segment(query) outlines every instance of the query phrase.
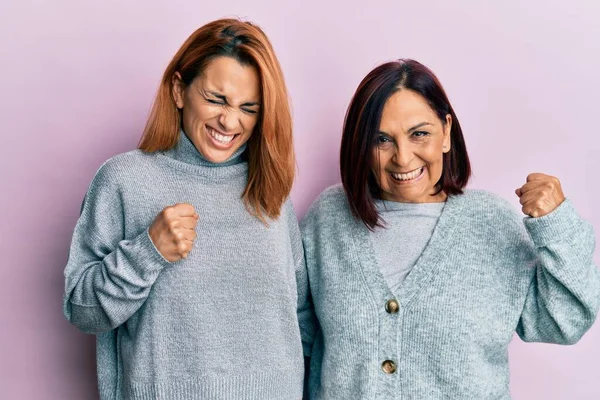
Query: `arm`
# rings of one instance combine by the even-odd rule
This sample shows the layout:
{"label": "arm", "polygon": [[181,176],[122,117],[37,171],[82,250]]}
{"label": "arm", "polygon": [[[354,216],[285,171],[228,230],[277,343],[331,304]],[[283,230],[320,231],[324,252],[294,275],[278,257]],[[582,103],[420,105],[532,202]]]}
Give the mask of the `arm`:
{"label": "arm", "polygon": [[106,163],[98,172],[89,189],[82,206],[81,214],[74,231],[67,265],[64,272],[65,278],[65,292],[63,300],[63,311],[66,318],[74,325],[86,333],[99,333],[113,329],[122,324],[136,312],[146,299],[154,282],[162,269],[169,265],[157,250],[150,239],[147,229],[130,238],[124,238],[124,225],[123,206],[118,187]]}
{"label": "arm", "polygon": [[308,276],[304,260],[304,256],[302,254],[302,262],[297,266],[296,273],[296,278],[298,290],[298,306],[297,310],[304,354],[306,358],[310,357],[312,350],[312,346],[317,328],[317,322],[309,286]]}
{"label": "arm", "polygon": [[310,357],[313,342],[317,324],[313,305],[310,290],[308,273],[306,265],[303,245],[300,231],[296,215],[292,206],[288,221],[295,268],[295,274],[297,289],[297,312],[302,341],[303,349],[305,357]]}
{"label": "arm", "polygon": [[568,344],[575,344],[593,324],[600,306],[600,272],[593,263],[595,239],[591,225],[580,219],[569,200],[565,200],[560,206],[550,213],[539,218],[525,218],[525,225],[534,245],[535,272],[525,302],[523,311],[517,327],[517,333],[523,341]]}

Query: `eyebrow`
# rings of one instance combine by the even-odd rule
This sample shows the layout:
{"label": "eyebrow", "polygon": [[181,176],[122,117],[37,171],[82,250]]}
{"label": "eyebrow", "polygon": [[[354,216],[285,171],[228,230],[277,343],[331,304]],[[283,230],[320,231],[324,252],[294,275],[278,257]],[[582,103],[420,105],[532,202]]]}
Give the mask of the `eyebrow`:
{"label": "eyebrow", "polygon": [[[219,99],[225,101],[223,102],[229,103],[226,96],[223,95],[216,92],[211,91],[207,90],[206,92]],[[241,104],[241,106],[250,107],[254,106],[258,106],[261,105],[257,102],[248,102]]]}
{"label": "eyebrow", "polygon": [[409,129],[408,128],[408,132],[411,132],[417,129],[427,125],[434,125],[429,122],[422,122],[414,126]]}

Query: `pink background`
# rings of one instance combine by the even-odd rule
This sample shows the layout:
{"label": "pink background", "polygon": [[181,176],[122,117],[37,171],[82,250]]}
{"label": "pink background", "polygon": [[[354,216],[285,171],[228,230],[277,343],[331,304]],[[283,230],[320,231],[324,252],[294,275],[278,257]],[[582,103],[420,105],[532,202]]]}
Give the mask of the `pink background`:
{"label": "pink background", "polygon": [[[597,208],[600,140],[599,136],[600,2],[593,0],[465,1],[376,1],[351,3],[347,1],[260,2],[256,1],[49,1],[15,0],[0,2],[0,129],[3,144],[0,148],[0,255],[0,398],[5,399],[96,399],[94,340],[69,325],[62,316],[63,267],[81,200],[94,173],[105,158],[135,148],[162,71],[185,38],[200,25],[222,16],[238,16],[258,22],[270,36],[284,69],[292,99],[299,173],[292,197],[301,216],[322,188],[339,181],[337,164],[341,125],[346,106],[360,79],[378,63],[398,57],[412,57],[430,66],[444,83],[465,131],[475,173],[471,186],[493,191],[517,204],[513,191],[531,171],[557,175],[581,214],[593,223],[600,236],[600,214]],[[512,388],[514,399],[599,399],[600,322],[575,347],[521,343],[517,338],[510,347]]]}

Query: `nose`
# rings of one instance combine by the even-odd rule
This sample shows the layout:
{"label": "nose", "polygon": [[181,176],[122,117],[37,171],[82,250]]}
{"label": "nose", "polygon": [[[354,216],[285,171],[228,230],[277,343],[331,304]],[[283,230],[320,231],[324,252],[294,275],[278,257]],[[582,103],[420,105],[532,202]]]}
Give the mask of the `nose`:
{"label": "nose", "polygon": [[225,132],[230,133],[234,132],[239,125],[239,119],[237,114],[235,110],[227,109],[224,108],[218,120],[219,124],[221,125],[221,129]]}
{"label": "nose", "polygon": [[411,165],[412,158],[414,157],[414,153],[411,148],[410,144],[404,143],[400,143],[402,144],[396,145],[396,150],[393,157],[394,162],[401,167],[407,166]]}

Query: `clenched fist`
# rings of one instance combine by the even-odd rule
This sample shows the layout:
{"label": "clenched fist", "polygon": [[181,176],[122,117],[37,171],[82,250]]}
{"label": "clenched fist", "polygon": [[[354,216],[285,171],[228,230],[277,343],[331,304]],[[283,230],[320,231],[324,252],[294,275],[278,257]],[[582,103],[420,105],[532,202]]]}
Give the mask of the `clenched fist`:
{"label": "clenched fist", "polygon": [[539,173],[534,173],[527,176],[527,182],[520,188],[515,191],[520,200],[523,213],[532,217],[537,218],[541,217],[550,213],[560,205],[565,199],[561,186],[560,181],[555,177]]}
{"label": "clenched fist", "polygon": [[167,261],[174,262],[186,257],[192,249],[196,235],[195,228],[199,217],[192,205],[188,204],[177,204],[165,208],[158,214],[149,229],[149,235],[156,248]]}

